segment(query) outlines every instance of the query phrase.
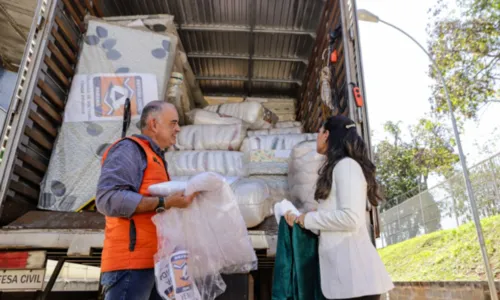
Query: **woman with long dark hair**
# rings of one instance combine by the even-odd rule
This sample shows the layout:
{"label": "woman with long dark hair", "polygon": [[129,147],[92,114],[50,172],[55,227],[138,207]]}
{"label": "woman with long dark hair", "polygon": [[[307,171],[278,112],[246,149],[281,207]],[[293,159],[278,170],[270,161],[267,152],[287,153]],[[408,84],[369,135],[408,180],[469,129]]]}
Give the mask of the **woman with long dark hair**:
{"label": "woman with long dark hair", "polygon": [[316,185],[315,198],[319,203],[316,211],[309,212],[298,217],[290,213],[286,214],[285,218],[288,224],[298,223],[302,227],[315,232],[319,232],[319,247],[318,251],[320,264],[321,289],[325,297],[329,299],[350,299],[379,300],[380,296],[393,288],[393,284],[375,248],[371,242],[367,226],[366,214],[367,200],[376,207],[382,199],[378,192],[378,185],[375,178],[375,165],[369,160],[368,151],[365,143],[359,135],[354,122],[345,116],[335,116],[327,119],[319,131],[317,141],[317,152],[326,156],[325,164],[319,169],[319,177]]}

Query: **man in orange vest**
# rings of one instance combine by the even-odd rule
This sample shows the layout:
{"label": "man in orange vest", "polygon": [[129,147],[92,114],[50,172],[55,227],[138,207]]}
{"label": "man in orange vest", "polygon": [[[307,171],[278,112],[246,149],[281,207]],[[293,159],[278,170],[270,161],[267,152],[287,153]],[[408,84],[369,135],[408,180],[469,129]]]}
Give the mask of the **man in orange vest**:
{"label": "man in orange vest", "polygon": [[101,266],[101,281],[106,300],[123,299],[161,299],[155,288],[154,263],[154,255],[157,250],[157,240],[156,229],[151,219],[155,213],[173,207],[184,208],[190,205],[196,195],[185,196],[181,191],[168,197],[152,197],[148,192],[148,186],[170,180],[164,158],[164,150],[175,144],[177,134],[180,130],[177,111],[173,105],[163,101],[152,101],[143,108],[139,124],[142,134],[127,137],[116,142],[106,150],[102,158],[102,167],[97,189],[96,204],[98,211],[105,215],[106,219],[105,235]]}

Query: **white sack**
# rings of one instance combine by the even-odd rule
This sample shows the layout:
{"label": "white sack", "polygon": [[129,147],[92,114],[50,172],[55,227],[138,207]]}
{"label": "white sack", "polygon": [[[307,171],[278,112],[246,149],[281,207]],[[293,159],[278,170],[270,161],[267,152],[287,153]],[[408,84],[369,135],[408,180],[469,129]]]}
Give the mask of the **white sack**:
{"label": "white sack", "polygon": [[318,172],[324,161],[325,157],[322,155],[316,152],[316,142],[304,142],[294,148],[292,152],[289,165],[288,178],[289,188],[291,200],[295,202],[298,207],[304,211],[309,211],[316,208],[317,202],[314,198],[316,183],[318,176]]}
{"label": "white sack", "polygon": [[246,152],[256,150],[289,150],[293,149],[296,145],[304,141],[312,140],[316,140],[318,134],[286,134],[282,135],[278,135],[256,136],[245,138],[239,151]]}
{"label": "white sack", "polygon": [[227,150],[231,151],[235,150],[238,151],[246,134],[246,129],[241,125],[235,124],[233,125],[193,125],[181,127],[181,131],[177,135],[177,142],[173,148],[176,150]]}
{"label": "white sack", "polygon": [[293,134],[302,134],[303,132],[303,128],[301,127],[289,127],[287,128],[277,128],[265,129],[259,130],[247,131],[247,135],[250,137],[255,136],[268,135],[272,135]]}
{"label": "white sack", "polygon": [[271,207],[272,203],[269,202],[269,189],[267,185],[263,180],[257,179],[242,178],[231,185],[236,198],[236,202],[238,203],[240,211],[248,229],[256,226],[263,222],[265,218],[271,215]]}
{"label": "white sack", "polygon": [[253,175],[286,175],[288,172],[288,161],[291,154],[291,150],[251,150],[253,151],[246,152],[244,158],[248,165],[248,174]]}
{"label": "white sack", "polygon": [[253,102],[245,102],[241,103],[232,103],[217,105],[207,106],[203,109],[209,111],[219,114],[240,119],[251,125],[250,128],[255,129],[269,128],[272,124],[276,123],[278,119],[274,113],[267,109],[259,103]]}
{"label": "white sack", "polygon": [[284,199],[289,199],[289,192],[288,179],[287,175],[254,175],[249,177],[251,179],[259,179],[264,181],[267,185],[269,189],[270,194],[269,199],[271,203],[275,203]]}
{"label": "white sack", "polygon": [[168,166],[169,174],[172,176],[192,176],[204,172],[215,172],[225,176],[246,176],[247,170],[243,160],[243,153],[234,151],[176,151],[174,152],[167,152],[165,156]]}
{"label": "white sack", "polygon": [[201,109],[194,109],[187,113],[186,115],[190,124],[199,125],[224,125],[237,124],[241,124],[245,125],[244,121],[240,119],[232,117],[224,116],[217,113]]}
{"label": "white sack", "polygon": [[[172,208],[160,214],[156,214],[152,219],[157,228],[158,242],[158,251],[155,256],[155,272],[158,291],[163,295],[170,290],[174,290],[177,298],[189,293],[176,287],[187,286],[190,293],[188,299],[212,300],[225,291],[225,285],[219,273],[246,273],[257,268],[257,259],[243,219],[230,186],[221,175],[209,172],[201,174],[190,179],[187,184],[185,194],[189,195],[195,192],[201,192],[187,209]],[[175,281],[180,280],[182,285]],[[165,184],[176,184],[169,182]]]}
{"label": "white sack", "polygon": [[278,122],[273,126],[276,128],[281,128],[298,127],[302,127],[302,126],[301,122],[295,121],[284,121],[280,120],[280,122]]}

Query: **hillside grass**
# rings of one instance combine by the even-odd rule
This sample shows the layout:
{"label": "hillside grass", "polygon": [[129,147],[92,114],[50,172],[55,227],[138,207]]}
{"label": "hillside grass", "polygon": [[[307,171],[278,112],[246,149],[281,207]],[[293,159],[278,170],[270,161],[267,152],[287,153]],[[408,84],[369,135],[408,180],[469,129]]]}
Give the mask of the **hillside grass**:
{"label": "hillside grass", "polygon": [[[439,231],[418,237],[378,250],[381,257],[393,281],[468,281],[487,280],[481,253],[474,223],[472,222],[453,229]],[[487,250],[492,268],[497,280],[500,280],[500,215],[491,217],[481,220]]]}

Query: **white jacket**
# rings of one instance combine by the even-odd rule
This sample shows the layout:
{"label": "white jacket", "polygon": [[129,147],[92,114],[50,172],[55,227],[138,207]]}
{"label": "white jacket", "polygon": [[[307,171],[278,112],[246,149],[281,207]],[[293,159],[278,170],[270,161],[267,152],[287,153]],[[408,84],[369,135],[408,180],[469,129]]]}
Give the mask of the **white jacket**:
{"label": "white jacket", "polygon": [[336,165],[333,171],[332,187],[328,199],[319,201],[317,212],[307,212],[304,223],[305,228],[314,231],[319,230],[320,234],[319,241],[319,255],[322,292],[327,299],[340,299],[382,294],[391,290],[394,286],[376,250],[371,241],[366,225],[366,217],[367,185],[362,169],[356,161],[350,158],[344,158]]}

